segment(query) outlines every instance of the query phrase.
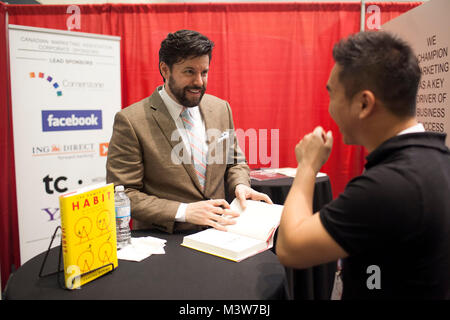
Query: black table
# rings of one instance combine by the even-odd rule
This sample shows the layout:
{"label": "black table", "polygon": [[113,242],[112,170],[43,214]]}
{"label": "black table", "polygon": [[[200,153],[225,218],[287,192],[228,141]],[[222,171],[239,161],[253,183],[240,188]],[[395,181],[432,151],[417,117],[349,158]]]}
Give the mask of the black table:
{"label": "black table", "polygon": [[[283,205],[291,187],[294,178],[290,177],[284,177],[286,178],[281,178],[259,181],[251,178],[251,184],[252,188],[260,192],[266,193],[271,199],[275,204],[279,204]],[[314,193],[313,204],[313,212],[317,212],[321,208],[332,200],[332,191],[330,181],[328,176],[322,176],[316,178]]]}
{"label": "black table", "polygon": [[[45,253],[39,255],[26,262],[11,277],[8,282],[4,299],[82,299],[86,300],[97,299],[107,300],[122,299],[140,300],[144,299],[167,300],[234,300],[247,299],[251,300],[278,299],[285,299],[287,295],[287,284],[285,270],[271,250],[266,251],[237,263],[181,246],[183,236],[189,233],[169,234],[153,231],[133,231],[133,237],[152,236],[167,240],[164,255],[153,255],[140,262],[120,260],[118,268],[111,273],[97,279],[85,285],[80,289],[71,291],[61,288],[58,284],[57,275],[40,278],[39,273]],[[59,246],[50,250],[44,274],[57,270]],[[64,275],[59,274],[62,280]]]}
{"label": "black table", "polygon": [[[329,300],[331,295],[334,279],[334,275],[336,271],[336,261],[311,268],[299,270],[298,269],[286,268],[286,272],[288,280],[289,294],[290,298],[297,300]],[[260,192],[266,193],[270,197],[274,203],[283,205],[291,187],[293,180],[291,177],[282,178],[260,181],[252,179],[251,182],[252,188]],[[330,181],[328,176],[316,178],[313,201],[313,213],[319,211],[322,207],[333,199]]]}

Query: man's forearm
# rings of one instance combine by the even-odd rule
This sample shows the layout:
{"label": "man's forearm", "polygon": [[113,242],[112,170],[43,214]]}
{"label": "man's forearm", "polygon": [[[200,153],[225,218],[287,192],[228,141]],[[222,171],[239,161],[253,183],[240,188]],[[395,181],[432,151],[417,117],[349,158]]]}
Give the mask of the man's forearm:
{"label": "man's forearm", "polygon": [[232,195],[235,193],[235,189],[237,185],[242,184],[251,187],[250,178],[250,173],[249,175],[250,170],[247,164],[243,164],[236,164],[228,167],[225,173],[225,180],[228,187],[228,193]]}
{"label": "man's forearm", "polygon": [[313,198],[316,175],[315,171],[309,167],[306,166],[297,168],[297,173],[285,202],[280,224],[280,228],[277,241],[281,241],[280,244],[285,244],[288,237],[295,234],[302,223],[313,214],[312,210]]}

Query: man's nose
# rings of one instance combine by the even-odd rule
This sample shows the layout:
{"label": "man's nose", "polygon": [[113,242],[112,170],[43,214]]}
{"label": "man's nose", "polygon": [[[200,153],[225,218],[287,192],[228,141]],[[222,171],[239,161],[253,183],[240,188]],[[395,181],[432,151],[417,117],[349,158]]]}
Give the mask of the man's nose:
{"label": "man's nose", "polygon": [[204,81],[201,73],[197,73],[194,78],[194,80],[193,84],[197,87],[203,87],[204,83]]}

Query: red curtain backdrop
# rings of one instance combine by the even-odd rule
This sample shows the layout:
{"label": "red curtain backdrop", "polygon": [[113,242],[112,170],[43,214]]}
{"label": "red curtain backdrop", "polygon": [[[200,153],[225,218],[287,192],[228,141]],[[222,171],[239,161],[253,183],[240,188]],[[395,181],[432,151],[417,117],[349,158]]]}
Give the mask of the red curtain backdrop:
{"label": "red curtain backdrop", "polygon": [[[250,3],[210,4],[183,4],[124,5],[81,5],[81,32],[121,36],[122,108],[150,95],[162,81],[158,68],[158,52],[161,41],[170,33],[182,28],[196,30],[210,37],[215,43],[207,92],[230,101],[236,127],[248,133],[256,133],[260,142],[269,139],[267,149],[257,151],[272,157],[270,134],[278,129],[279,143],[279,167],[296,167],[294,148],[299,140],[318,125],[333,131],[335,141],[330,159],[322,169],[331,179],[334,196],[338,195],[352,177],[361,173],[364,162],[364,150],[360,147],[344,145],[339,130],[328,114],[328,97],[325,87],[333,62],[331,51],[334,43],[352,33],[358,32],[360,25],[360,3]],[[15,200],[12,138],[9,117],[10,108],[3,85],[7,81],[0,71],[2,109],[0,114],[2,179],[0,197],[1,209],[2,286],[6,283],[12,262],[18,266],[18,238]],[[66,13],[67,6],[8,5],[9,23],[20,25],[67,30],[66,22],[70,15]],[[408,4],[391,4],[380,4],[384,19],[389,19],[414,7]],[[271,166],[259,155],[256,161],[250,163],[251,168]],[[0,49],[4,49],[5,28],[0,26]],[[248,160],[252,160],[249,146],[250,142],[247,138],[245,151]],[[4,21],[4,9],[0,14],[0,21]],[[0,66],[7,60],[0,59]]]}
{"label": "red curtain backdrop", "polygon": [[18,227],[16,197],[14,159],[13,137],[12,128],[12,118],[10,104],[9,74],[8,70],[7,51],[7,43],[6,8],[0,1],[0,246],[1,278],[2,290],[5,286],[9,275],[11,271],[11,264],[19,265],[19,248]]}
{"label": "red curtain backdrop", "polygon": [[[382,25],[387,22],[393,19],[401,14],[414,8],[423,3],[421,2],[398,3],[386,2],[366,2],[366,10],[371,5],[377,5],[380,9],[381,16],[380,23]],[[366,19],[369,17],[366,13]]]}

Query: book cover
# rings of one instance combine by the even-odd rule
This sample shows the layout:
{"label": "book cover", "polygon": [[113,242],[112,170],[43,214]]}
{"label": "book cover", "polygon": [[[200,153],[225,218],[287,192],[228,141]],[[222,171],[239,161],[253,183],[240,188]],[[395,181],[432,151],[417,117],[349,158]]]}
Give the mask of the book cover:
{"label": "book cover", "polygon": [[265,170],[253,170],[251,171],[250,172],[250,178],[258,181],[272,180],[277,179],[287,178],[287,176],[276,172]]}
{"label": "book cover", "polygon": [[95,185],[64,194],[59,197],[61,217],[62,243],[65,284],[68,289],[75,289],[113,270],[118,266],[117,251],[114,194],[114,185],[110,184]]}

